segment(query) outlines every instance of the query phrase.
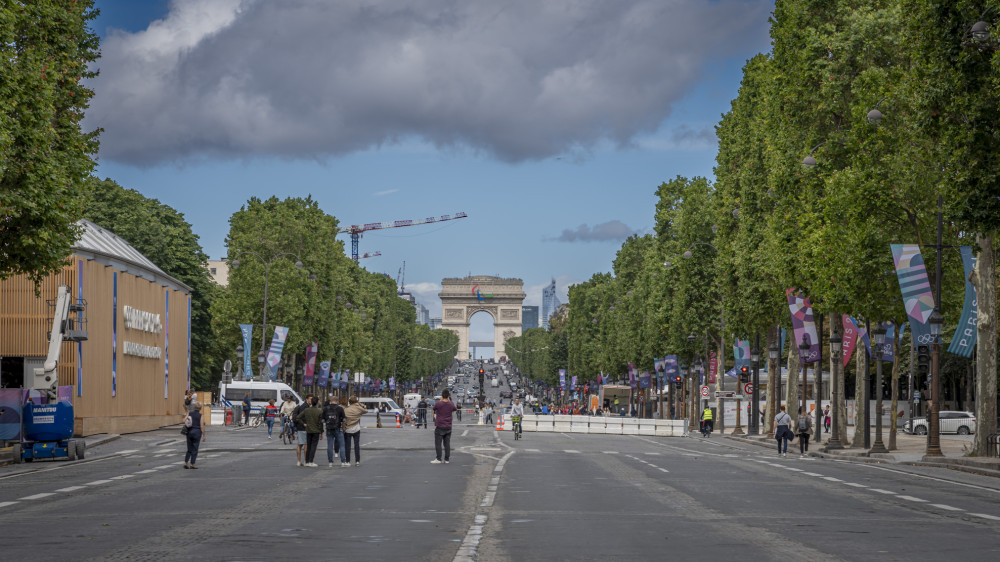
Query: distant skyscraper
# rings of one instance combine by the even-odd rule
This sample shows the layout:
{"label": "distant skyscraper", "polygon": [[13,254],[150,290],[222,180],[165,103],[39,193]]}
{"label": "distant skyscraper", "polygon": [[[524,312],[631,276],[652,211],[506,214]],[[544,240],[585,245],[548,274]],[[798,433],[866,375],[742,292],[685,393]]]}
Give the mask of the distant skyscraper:
{"label": "distant skyscraper", "polygon": [[541,326],[548,330],[550,316],[555,313],[558,308],[561,304],[556,295],[556,284],[554,279],[552,279],[551,284],[547,287],[543,289]]}
{"label": "distant skyscraper", "polygon": [[522,332],[531,329],[539,327],[539,306],[522,306]]}
{"label": "distant skyscraper", "polygon": [[433,330],[441,328],[442,322],[442,318],[438,317],[429,318],[428,326]]}
{"label": "distant skyscraper", "polygon": [[416,311],[416,323],[425,325],[429,323],[429,312],[427,308],[423,305],[419,303],[414,303]]}

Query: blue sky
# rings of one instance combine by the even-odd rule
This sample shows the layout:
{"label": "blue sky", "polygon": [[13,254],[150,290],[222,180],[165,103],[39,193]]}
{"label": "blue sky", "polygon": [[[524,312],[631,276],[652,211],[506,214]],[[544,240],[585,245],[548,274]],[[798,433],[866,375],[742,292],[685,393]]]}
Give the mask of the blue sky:
{"label": "blue sky", "polygon": [[[396,276],[405,261],[405,287],[438,316],[440,279],[475,274],[522,278],[527,292],[526,304],[540,304],[542,287],[554,278],[564,303],[568,286],[608,270],[626,235],[652,229],[656,186],[676,176],[712,176],[716,147],[713,128],[737,93],[744,61],[766,49],[771,0],[591,0],[483,2],[360,0],[351,3],[316,0],[269,2],[239,0],[95,0],[101,13],[92,26],[102,40],[101,72],[84,128],[104,127],[97,173],[182,211],[213,260],[224,256],[229,217],[251,196],[311,196],[343,225],[420,218],[464,211],[468,219],[365,233],[360,252],[380,251],[383,255],[361,261],[364,268]],[[492,322],[483,313],[473,318],[472,339],[492,339]]]}

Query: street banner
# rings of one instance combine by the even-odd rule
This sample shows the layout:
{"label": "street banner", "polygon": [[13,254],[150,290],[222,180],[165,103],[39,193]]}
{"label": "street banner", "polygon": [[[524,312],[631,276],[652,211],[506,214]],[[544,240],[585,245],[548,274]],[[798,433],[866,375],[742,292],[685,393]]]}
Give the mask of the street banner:
{"label": "street banner", "polygon": [[913,339],[917,345],[928,345],[933,343],[928,320],[934,309],[934,299],[931,290],[925,265],[918,244],[892,244],[891,249],[905,309],[910,320]]}
{"label": "street banner", "polygon": [[600,386],[603,384],[603,380],[604,376],[603,377],[603,372],[599,372],[597,379],[597,383],[599,387]]}
{"label": "street banner", "polygon": [[564,369],[559,369],[558,371],[560,388],[564,389],[566,384],[566,380],[565,371]]}
{"label": "street banner", "polygon": [[734,379],[738,378],[738,369],[735,367],[726,372],[725,375]]}
{"label": "street banner", "polygon": [[855,350],[858,338],[858,331],[854,321],[845,313],[842,317],[843,334],[842,339],[842,355],[843,367],[847,366]]}
{"label": "street banner", "polygon": [[870,357],[872,356],[872,349],[870,337],[865,326],[856,319],[851,316],[851,321],[855,326],[857,330],[858,336],[865,346],[867,355]]}
{"label": "street banner", "polygon": [[330,377],[330,371],[331,361],[324,361],[320,363],[319,372],[317,382],[317,386],[321,388],[326,388]]}
{"label": "street banner", "polygon": [[248,380],[252,377],[251,356],[251,343],[253,324],[240,324],[240,328],[243,339],[244,356],[242,369],[244,380]]}
{"label": "street banner", "polygon": [[804,357],[800,357],[800,361],[804,363],[812,363],[820,360],[820,345],[811,304],[808,298],[795,294],[795,288],[785,290],[791,316],[794,339],[792,344],[798,346],[802,342],[804,336],[810,345],[808,354]]}
{"label": "street banner", "polygon": [[750,347],[749,340],[742,340],[739,338],[735,338],[735,343],[733,347],[735,366],[737,369],[742,366],[750,367]]}
{"label": "street banner", "polygon": [[313,385],[315,372],[316,360],[318,349],[318,342],[313,342],[307,346],[305,354],[306,362],[302,383],[304,387],[309,387]]}
{"label": "street banner", "polygon": [[960,251],[962,258],[965,277],[965,293],[963,310],[955,333],[947,352],[970,359],[976,346],[977,338],[978,305],[976,291],[969,278],[975,266],[976,259],[972,254],[972,249],[968,246],[960,246]]}
{"label": "street banner", "polygon": [[717,380],[718,368],[718,359],[716,351],[712,350],[709,355],[710,359],[709,364],[709,384],[715,384]]}
{"label": "street banner", "polygon": [[270,348],[267,356],[266,363],[268,367],[268,375],[271,380],[276,380],[278,367],[281,361],[281,357],[284,345],[289,331],[289,327],[276,326]]}
{"label": "street banner", "polygon": [[570,387],[570,391],[574,391],[576,389],[577,383],[577,377],[578,376],[574,375],[571,380]]}
{"label": "street banner", "polygon": [[896,337],[895,334],[895,326],[891,323],[883,323],[884,330],[886,330],[884,342],[883,342],[881,351],[881,361],[893,363],[895,357],[894,342]]}
{"label": "street banner", "polygon": [[396,384],[395,379],[394,377],[390,377],[389,382],[389,390],[393,392],[396,388]]}
{"label": "street banner", "polygon": [[638,384],[637,375],[634,364],[630,363],[628,365],[628,371],[630,387],[636,389]]}
{"label": "street banner", "polygon": [[668,355],[665,359],[665,371],[668,378],[671,382],[680,374],[678,360],[676,355]]}
{"label": "street banner", "polygon": [[651,387],[651,374],[647,371],[643,371],[639,376],[639,388],[643,389],[647,389]]}

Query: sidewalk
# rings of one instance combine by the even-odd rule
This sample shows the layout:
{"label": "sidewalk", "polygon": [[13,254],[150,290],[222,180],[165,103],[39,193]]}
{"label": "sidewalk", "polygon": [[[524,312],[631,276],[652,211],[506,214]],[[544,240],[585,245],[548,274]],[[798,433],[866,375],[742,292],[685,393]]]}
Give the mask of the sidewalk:
{"label": "sidewalk", "polygon": [[[942,467],[995,477],[1000,477],[1000,458],[978,457],[965,456],[972,450],[973,436],[963,436],[942,434],[939,441],[943,457],[925,457],[927,436],[910,435],[902,432],[896,434],[896,449],[887,453],[870,453],[866,449],[850,447],[856,430],[852,425],[847,427],[847,441],[842,443],[843,449],[825,451],[831,433],[823,433],[822,441],[819,445],[811,441],[809,455],[816,458],[849,459],[862,462],[884,463]],[[751,442],[772,449],[776,448],[775,439],[766,435],[756,436],[732,435],[727,427],[725,437]],[[883,443],[888,449],[889,441],[887,428],[883,433]],[[798,449],[798,439],[789,442],[789,449]],[[873,427],[871,441],[875,440]]]}

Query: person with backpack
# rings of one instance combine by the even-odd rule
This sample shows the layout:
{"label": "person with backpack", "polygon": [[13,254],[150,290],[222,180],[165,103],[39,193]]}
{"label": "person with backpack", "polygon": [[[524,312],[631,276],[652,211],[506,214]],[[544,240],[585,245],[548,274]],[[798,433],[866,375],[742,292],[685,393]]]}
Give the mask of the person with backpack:
{"label": "person with backpack", "polygon": [[319,466],[314,462],[320,437],[323,432],[323,412],[318,406],[318,398],[311,396],[306,400],[310,405],[300,412],[297,419],[301,420],[304,427],[307,440],[304,466],[311,467]]}
{"label": "person with backpack", "polygon": [[805,457],[808,449],[811,427],[811,417],[807,415],[803,415],[802,407],[799,407],[798,412],[798,422],[797,426],[799,438],[800,453],[802,457]]}
{"label": "person with backpack", "polygon": [[270,399],[268,404],[264,410],[264,416],[268,431],[268,440],[272,439],[272,435],[273,427],[277,419],[279,410],[275,405],[275,399]]}
{"label": "person with backpack", "polygon": [[303,450],[307,445],[307,437],[305,429],[304,420],[300,420],[300,414],[305,410],[310,407],[313,395],[311,394],[306,396],[305,400],[294,409],[291,416],[291,422],[296,431],[296,446],[297,466],[304,466],[302,459],[302,454]]}
{"label": "person with backpack", "polygon": [[332,395],[328,395],[326,404],[323,409],[323,418],[325,423],[327,443],[327,452],[329,467],[334,467],[334,453],[339,455],[342,467],[347,465],[345,453],[344,438],[342,429],[345,416],[344,409]]}

